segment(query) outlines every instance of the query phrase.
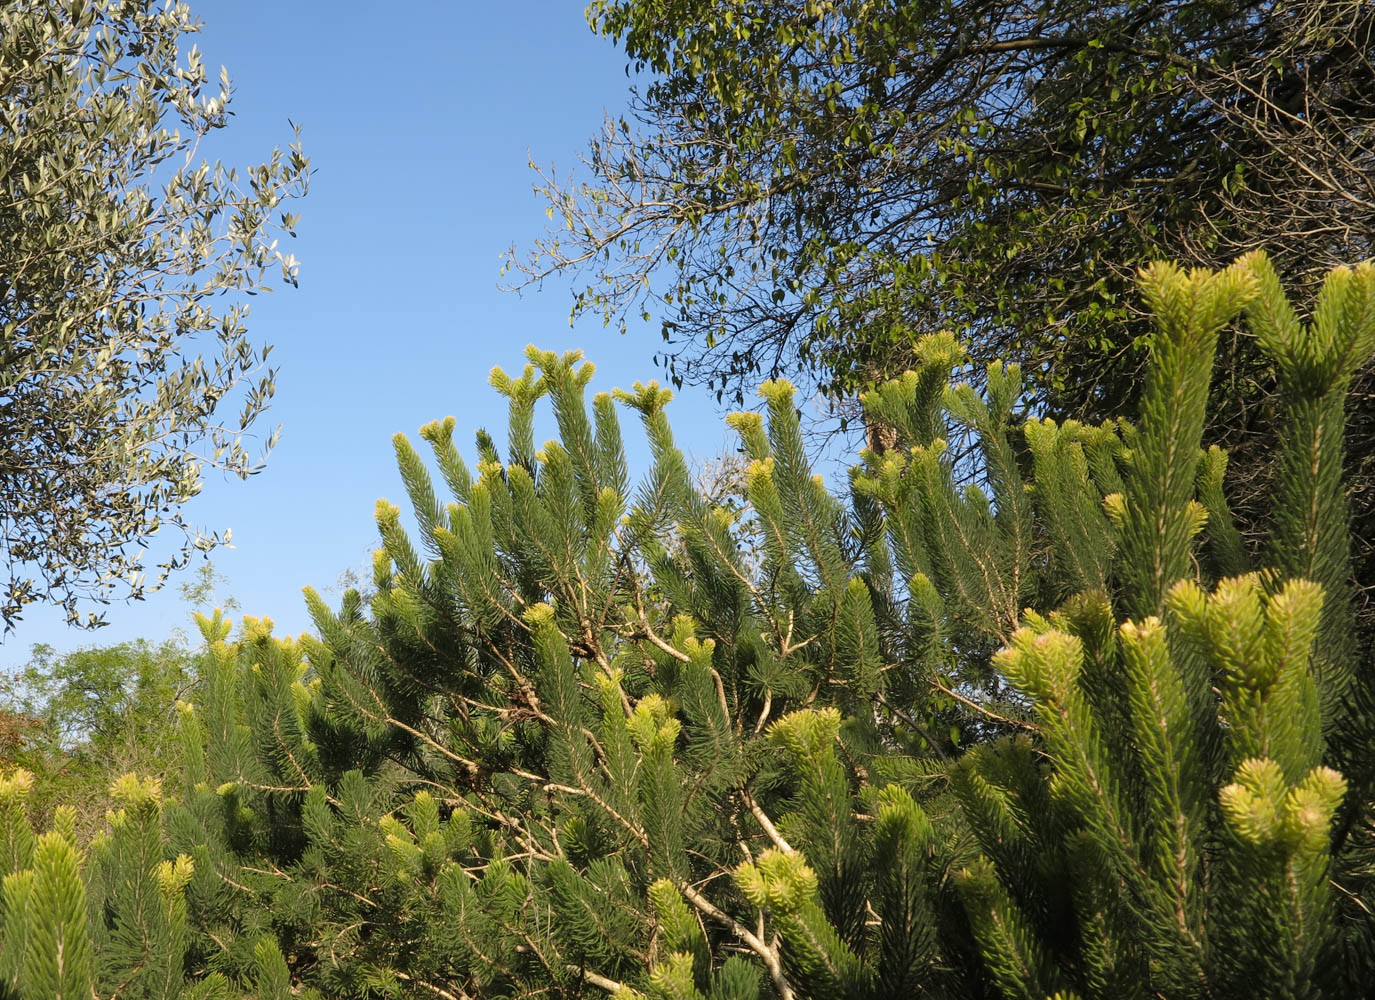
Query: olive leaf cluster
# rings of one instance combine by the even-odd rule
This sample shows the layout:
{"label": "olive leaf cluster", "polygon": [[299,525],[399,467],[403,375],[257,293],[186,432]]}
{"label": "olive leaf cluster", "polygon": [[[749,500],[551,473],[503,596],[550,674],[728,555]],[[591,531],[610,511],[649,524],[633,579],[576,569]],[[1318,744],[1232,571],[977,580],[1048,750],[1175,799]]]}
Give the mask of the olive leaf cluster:
{"label": "olive leaf cluster", "polygon": [[[200,147],[228,122],[231,82],[224,70],[213,83],[197,49],[184,41],[200,27],[186,3],[145,0],[18,0],[0,8],[0,553],[9,570],[0,592],[0,612],[8,629],[35,600],[57,603],[71,622],[94,626],[102,619],[84,604],[144,593],[190,556],[223,540],[194,530],[179,510],[200,489],[207,466],[244,478],[262,465],[243,438],[268,406],[275,386],[267,352],[248,341],[242,296],[297,277],[297,260],[279,249],[276,234],[293,231],[298,217],[286,207],[308,189],[309,165],[298,144],[242,171],[203,159]],[[142,559],[149,538],[164,527],[183,534],[162,563],[145,572]]]}

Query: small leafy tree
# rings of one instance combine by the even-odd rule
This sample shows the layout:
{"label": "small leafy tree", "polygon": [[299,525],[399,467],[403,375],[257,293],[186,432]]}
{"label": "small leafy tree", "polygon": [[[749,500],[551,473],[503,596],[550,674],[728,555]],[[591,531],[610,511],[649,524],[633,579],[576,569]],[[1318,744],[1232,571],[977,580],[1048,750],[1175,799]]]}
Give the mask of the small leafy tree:
{"label": "small leafy tree", "polygon": [[[140,595],[186,561],[191,551],[218,543],[183,521],[180,505],[200,490],[206,464],[243,477],[261,466],[240,441],[269,404],[275,382],[266,355],[246,340],[247,307],[222,293],[256,293],[274,271],[294,285],[298,263],[278,250],[274,233],[293,230],[297,217],[283,208],[306,191],[310,168],[298,145],[242,172],[198,159],[201,141],[229,121],[230,80],[225,72],[213,91],[198,50],[182,51],[182,38],[200,27],[186,3],[145,0],[19,0],[0,9],[0,439],[0,550],[9,570],[0,592],[0,613],[8,630],[32,601],[56,602],[74,624],[98,625],[100,614],[80,611],[84,601]],[[141,561],[148,539],[164,526],[182,530],[183,542],[147,581]]]}
{"label": "small leafy tree", "polygon": [[101,760],[146,751],[154,760],[176,741],[174,736],[168,735],[173,703],[188,691],[195,677],[194,653],[171,640],[159,643],[139,640],[106,647],[86,647],[59,656],[51,646],[35,645],[30,662],[11,680],[21,712],[44,721],[44,744],[54,752],[74,753]]}

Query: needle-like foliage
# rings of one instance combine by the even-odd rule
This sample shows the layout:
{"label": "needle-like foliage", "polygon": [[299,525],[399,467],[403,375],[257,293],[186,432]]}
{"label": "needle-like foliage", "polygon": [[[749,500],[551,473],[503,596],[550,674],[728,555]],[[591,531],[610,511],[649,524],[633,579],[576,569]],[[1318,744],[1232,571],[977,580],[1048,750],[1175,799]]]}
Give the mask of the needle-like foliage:
{"label": "needle-like foliage", "polygon": [[[1373,966],[1369,696],[1362,642],[1351,631],[1341,483],[1342,392],[1375,343],[1375,266],[1334,272],[1307,327],[1280,297],[1265,259],[1251,256],[1218,273],[1154,265],[1140,275],[1142,296],[1156,323],[1140,420],[1095,426],[1025,418],[1016,366],[990,370],[982,392],[950,380],[965,358],[949,336],[922,341],[915,370],[865,396],[870,414],[897,432],[894,446],[863,453],[842,496],[809,467],[790,384],[765,383],[762,411],[731,416],[744,453],[753,538],[695,488],[666,416],[671,394],[654,383],[586,400],[592,369],[577,355],[531,351],[521,375],[492,374],[511,411],[507,457],[482,433],[471,465],[458,455],[450,419],[421,429],[450,497],[404,437],[395,446],[418,532],[413,544],[398,507],[380,501],[372,604],[348,593],[337,611],[307,591],[319,635],[285,642],[251,619],[235,641],[220,617],[203,622],[209,649],[200,704],[183,712],[188,801],[169,810],[170,846],[195,862],[186,890],[195,963],[269,995],[310,987],[329,997],[615,996],[720,1000],[895,997],[1346,997],[1360,992]],[[1225,454],[1204,449],[1209,381],[1219,330],[1246,322],[1291,386],[1274,445],[1289,470],[1264,544],[1247,543],[1228,520]],[[653,464],[636,487],[626,466],[616,403],[641,419]],[[534,410],[550,402],[559,437],[536,447]]]}

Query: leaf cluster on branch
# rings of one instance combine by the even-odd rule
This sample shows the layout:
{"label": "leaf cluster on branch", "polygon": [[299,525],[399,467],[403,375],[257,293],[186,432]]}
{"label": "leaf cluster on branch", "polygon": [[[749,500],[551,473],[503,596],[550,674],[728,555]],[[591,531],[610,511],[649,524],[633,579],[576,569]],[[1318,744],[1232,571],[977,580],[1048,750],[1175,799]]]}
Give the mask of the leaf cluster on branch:
{"label": "leaf cluster on branch", "polygon": [[664,362],[675,379],[707,384],[741,401],[758,376],[809,369],[823,388],[853,392],[901,371],[915,337],[948,328],[967,333],[979,363],[1012,357],[1034,365],[1036,389],[1074,405],[1120,406],[1141,366],[1128,349],[1141,329],[1129,289],[1136,267],[1161,256],[1216,267],[1251,249],[1265,249],[1292,278],[1319,279],[1331,266],[1370,255],[1375,194],[1372,42],[1375,20],[1368,5],[1347,0],[1088,3],[1002,0],[801,0],[743,4],[713,0],[598,0],[587,8],[592,30],[617,43],[642,79],[625,117],[609,120],[584,157],[587,180],[541,172],[537,188],[549,201],[550,234],[511,263],[528,283],[565,271],[586,278],[573,311],[602,313],[608,321],[662,320]]}
{"label": "leaf cluster on branch", "polygon": [[[292,232],[297,220],[285,204],[307,192],[310,168],[298,144],[242,171],[200,159],[200,143],[228,122],[231,85],[225,71],[212,89],[198,49],[182,50],[183,37],[200,27],[186,3],[145,0],[16,0],[0,8],[0,552],[9,576],[0,585],[0,614],[8,630],[35,600],[58,604],[72,623],[95,627],[103,618],[86,606],[141,595],[199,550],[221,542],[186,523],[180,506],[199,492],[207,465],[244,478],[262,467],[243,439],[271,401],[275,373],[247,338],[243,295],[265,290],[273,274],[295,285],[298,262],[277,248],[276,232]],[[180,529],[180,544],[147,576],[142,560],[150,538],[163,528]]]}

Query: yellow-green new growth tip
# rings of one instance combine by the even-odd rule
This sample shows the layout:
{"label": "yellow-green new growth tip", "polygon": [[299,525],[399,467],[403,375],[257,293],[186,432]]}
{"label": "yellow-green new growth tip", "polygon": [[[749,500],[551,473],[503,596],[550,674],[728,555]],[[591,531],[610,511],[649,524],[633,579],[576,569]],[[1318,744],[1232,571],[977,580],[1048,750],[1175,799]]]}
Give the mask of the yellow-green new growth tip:
{"label": "yellow-green new growth tip", "polygon": [[1342,775],[1331,767],[1317,767],[1312,770],[1297,787],[1291,789],[1286,797],[1282,830],[1287,842],[1296,849],[1315,856],[1328,848],[1333,819],[1346,793],[1347,785]]}
{"label": "yellow-green new growth tip", "polygon": [[914,347],[914,355],[923,366],[950,369],[965,360],[966,352],[955,336],[950,330],[920,336]]}
{"label": "yellow-green new growth tip", "polygon": [[160,804],[162,800],[161,782],[155,777],[140,779],[135,773],[127,773],[116,780],[109,789],[111,796],[117,801],[129,807],[136,807],[147,803]]}
{"label": "yellow-green new growth tip", "polygon": [[756,411],[735,411],[726,416],[725,421],[728,426],[742,434],[763,428],[763,416]]}
{"label": "yellow-green new growth tip", "polygon": [[262,617],[244,616],[241,621],[241,640],[247,642],[252,642],[256,640],[271,640],[274,621],[269,617]]}
{"label": "yellow-green new growth tip", "polygon": [[199,612],[194,613],[193,617],[196,624],[207,644],[212,647],[227,640],[232,631],[233,624],[232,620],[225,617],[221,609],[215,609],[212,616],[207,616]]}
{"label": "yellow-green new growth tip", "polygon": [[1219,799],[1225,818],[1234,832],[1254,845],[1260,846],[1274,839],[1277,834],[1282,805],[1287,792],[1281,770],[1274,761],[1252,759],[1243,762],[1239,767],[1233,783],[1220,790]]}
{"label": "yellow-green new growth tip", "polygon": [[1008,646],[997,654],[995,662],[1013,684],[1039,701],[1054,705],[1062,704],[1070,693],[1070,686],[1076,682],[1083,665],[1083,645],[1077,637],[1057,630],[1039,633],[1023,626],[1014,633]]}
{"label": "yellow-green new growth tip", "polygon": [[380,528],[392,527],[399,523],[400,513],[400,507],[380,497],[375,504],[374,519]]}
{"label": "yellow-green new growth tip", "polygon": [[789,912],[797,910],[816,893],[818,882],[816,874],[800,854],[783,852],[775,849],[770,849],[760,854],[756,862],[742,864],[734,872],[734,881],[751,904],[760,908],[774,908]]}
{"label": "yellow-green new growth tip", "polygon": [[658,993],[673,1000],[696,1000],[701,996],[693,985],[693,956],[683,952],[673,952],[659,960],[655,965],[650,975],[650,985]]}
{"label": "yellow-green new growth tip", "polygon": [[493,367],[489,375],[489,384],[501,395],[521,404],[531,405],[547,392],[548,386],[547,380],[536,372],[535,366],[527,364],[519,377],[513,379],[499,366]]}
{"label": "yellow-green new growth tip", "polygon": [[841,713],[834,706],[821,709],[804,709],[788,714],[771,725],[768,731],[771,739],[785,747],[796,761],[807,760],[830,751],[838,740],[842,721]]}
{"label": "yellow-green new growth tip", "polygon": [[545,602],[540,602],[529,607],[522,616],[526,623],[533,627],[554,623],[555,611],[551,605]]}
{"label": "yellow-green new growth tip", "polygon": [[1241,838],[1257,848],[1280,843],[1290,849],[1315,855],[1326,849],[1333,817],[1346,791],[1346,781],[1337,771],[1326,767],[1316,767],[1293,789],[1287,787],[1279,765],[1271,760],[1251,760],[1244,761],[1238,769],[1235,781],[1220,791],[1219,800],[1228,826]]}
{"label": "yellow-green new growth tip", "polygon": [[52,831],[62,836],[74,846],[78,844],[76,829],[78,814],[77,810],[72,805],[63,805],[55,808],[51,826]]}
{"label": "yellow-green new growth tip", "polygon": [[788,379],[777,379],[766,381],[760,385],[758,392],[759,396],[771,404],[777,406],[791,404],[796,394],[796,387]]}
{"label": "yellow-green new growth tip", "polygon": [[627,727],[637,746],[644,751],[671,751],[681,731],[681,723],[673,716],[674,708],[671,703],[658,694],[649,694],[639,701],[627,722]]}
{"label": "yellow-green new growth tip", "polygon": [[561,357],[554,352],[541,350],[530,344],[526,349],[525,355],[546,377],[556,380],[571,376],[575,388],[584,389],[595,373],[595,366],[589,362],[578,365],[583,359],[583,352],[579,350],[568,350]]}
{"label": "yellow-green new growth tip", "polygon": [[708,638],[702,641],[689,636],[681,645],[681,649],[694,664],[710,667],[716,644],[714,639]]}
{"label": "yellow-green new growth tip", "polygon": [[1194,269],[1186,272],[1174,263],[1161,261],[1151,263],[1138,272],[1138,286],[1150,310],[1169,336],[1187,335],[1206,336],[1213,334],[1249,304],[1260,291],[1251,260],[1243,258],[1224,270]]}
{"label": "yellow-green new growth tip", "polygon": [[753,486],[755,480],[763,478],[771,478],[775,468],[775,460],[771,457],[751,461],[747,466],[745,472],[748,486]]}
{"label": "yellow-green new growth tip", "polygon": [[163,861],[159,863],[154,872],[161,893],[169,905],[188,885],[194,873],[194,862],[187,854],[179,854],[174,861]]}
{"label": "yellow-green new growth tip", "polygon": [[895,841],[913,844],[924,844],[930,840],[933,830],[929,819],[907,790],[900,785],[892,784],[880,790],[878,796],[877,828],[879,835]]}
{"label": "yellow-green new growth tip", "polygon": [[674,616],[670,625],[670,642],[676,648],[683,648],[687,641],[695,637],[697,627],[697,623],[691,615],[681,613]]}
{"label": "yellow-green new growth tip", "polygon": [[1164,648],[1165,632],[1161,619],[1155,616],[1151,616],[1138,623],[1131,621],[1124,622],[1118,629],[1125,649],[1146,649],[1159,650]]}
{"label": "yellow-green new growth tip", "polygon": [[441,420],[434,420],[422,426],[419,430],[421,438],[432,444],[440,443],[451,439],[456,425],[456,418],[452,416],[447,416]]}
{"label": "yellow-green new growth tip", "polygon": [[661,388],[657,380],[652,380],[646,384],[636,380],[632,385],[632,390],[614,389],[611,393],[616,400],[637,410],[646,416],[653,416],[661,412],[674,397],[673,391],[667,388]]}
{"label": "yellow-green new growth tip", "polygon": [[0,801],[6,802],[11,801],[21,802],[26,799],[33,786],[34,776],[29,770],[18,768],[9,774],[0,776]]}

